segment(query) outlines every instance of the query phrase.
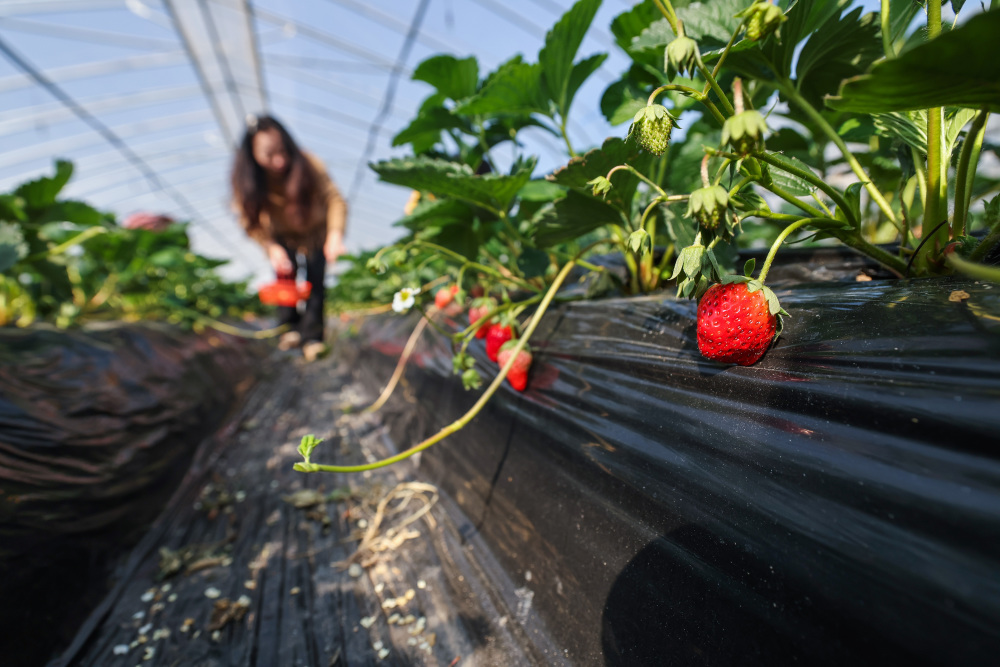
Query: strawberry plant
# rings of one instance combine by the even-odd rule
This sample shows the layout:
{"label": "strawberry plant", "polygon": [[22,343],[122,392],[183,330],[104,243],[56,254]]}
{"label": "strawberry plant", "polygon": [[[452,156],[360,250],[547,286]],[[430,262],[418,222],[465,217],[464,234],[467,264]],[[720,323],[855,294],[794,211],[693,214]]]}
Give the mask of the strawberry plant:
{"label": "strawberry plant", "polygon": [[225,262],[192,253],[185,224],[162,225],[160,231],[121,228],[110,214],[102,213],[83,202],[60,199],[58,195],[74,173],[71,163],[57,160],[54,175],[33,180],[0,197],[0,325],[27,326],[39,320],[64,328],[94,320],[123,320],[160,319],[184,326],[201,326],[207,322],[236,332],[215,319],[222,317],[238,318],[261,309],[255,296],[247,292],[246,283],[232,283],[221,278],[215,270]]}
{"label": "strawberry plant", "polygon": [[[404,239],[369,256],[365,265],[377,274],[395,266],[436,267],[467,294],[480,287],[486,296],[472,304],[466,329],[444,332],[455,343],[455,370],[468,388],[479,385],[467,348],[486,324],[503,315],[514,320],[529,312],[521,337],[503,344],[501,372],[482,396],[488,399],[515,364],[551,300],[597,296],[608,291],[635,294],[669,288],[676,298],[698,299],[699,346],[705,357],[725,363],[754,364],[780,333],[781,305],[764,282],[781,245],[787,242],[846,245],[901,278],[961,273],[998,281],[1000,270],[983,263],[1000,242],[1000,180],[980,167],[981,155],[997,148],[987,142],[987,119],[1000,108],[1000,67],[992,53],[1000,25],[999,1],[962,21],[963,1],[951,0],[955,20],[942,22],[942,1],[883,0],[880,12],[866,14],[843,1],[775,2],[724,0],[702,3],[644,0],[614,19],[610,30],[632,64],[604,93],[599,106],[612,126],[632,122],[625,132],[579,152],[566,133],[568,113],[580,86],[604,60],[602,53],[578,59],[576,54],[601,0],[579,0],[549,31],[534,63],[518,55],[481,79],[476,58],[434,57],[418,65],[413,76],[434,88],[413,121],[393,142],[411,147],[414,155],[371,165],[382,180],[421,192],[420,203],[398,223],[410,231]],[[518,153],[505,167],[494,148],[508,141],[518,151],[518,133],[527,128],[550,133],[566,144],[567,164],[539,178],[535,157]],[[738,249],[770,245],[758,275],[735,273]],[[573,268],[587,289],[555,295]],[[625,272],[611,271],[592,255],[618,255]],[[400,272],[400,282],[419,290],[429,276]],[[448,434],[443,432],[409,450],[418,451]],[[349,470],[311,465],[300,469]]]}

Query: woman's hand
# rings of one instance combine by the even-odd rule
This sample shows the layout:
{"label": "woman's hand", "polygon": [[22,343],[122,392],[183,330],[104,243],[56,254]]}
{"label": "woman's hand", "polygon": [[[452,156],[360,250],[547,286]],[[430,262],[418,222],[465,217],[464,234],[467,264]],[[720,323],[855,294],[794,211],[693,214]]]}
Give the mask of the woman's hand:
{"label": "woman's hand", "polygon": [[293,265],[287,250],[275,242],[268,246],[267,252],[269,260],[276,273],[279,277],[290,275],[293,271]]}
{"label": "woman's hand", "polygon": [[332,265],[337,262],[338,258],[342,255],[346,254],[346,249],[340,236],[331,234],[324,245],[324,254],[328,264]]}

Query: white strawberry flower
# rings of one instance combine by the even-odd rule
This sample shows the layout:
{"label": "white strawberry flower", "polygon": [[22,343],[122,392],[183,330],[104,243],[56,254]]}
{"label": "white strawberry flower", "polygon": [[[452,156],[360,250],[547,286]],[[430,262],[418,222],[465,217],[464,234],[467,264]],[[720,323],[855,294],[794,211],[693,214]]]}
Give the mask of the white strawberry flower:
{"label": "white strawberry flower", "polygon": [[405,313],[415,304],[415,296],[420,293],[418,288],[403,288],[394,295],[392,305],[393,310],[398,313]]}

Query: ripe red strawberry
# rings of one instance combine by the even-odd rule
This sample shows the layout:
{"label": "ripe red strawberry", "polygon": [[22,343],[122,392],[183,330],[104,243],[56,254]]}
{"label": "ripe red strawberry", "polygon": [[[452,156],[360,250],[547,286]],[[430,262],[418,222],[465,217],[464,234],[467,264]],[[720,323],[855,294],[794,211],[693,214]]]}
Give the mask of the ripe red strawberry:
{"label": "ripe red strawberry", "polygon": [[495,363],[498,359],[498,353],[502,345],[513,338],[513,332],[511,326],[501,323],[491,324],[486,334],[486,350],[488,358]]}
{"label": "ripe red strawberry", "polygon": [[449,287],[442,287],[435,295],[435,304],[438,309],[443,309],[451,304],[459,290],[459,286],[457,284],[453,284]]}
{"label": "ripe red strawberry", "polygon": [[[495,300],[491,297],[482,297],[474,299],[469,309],[469,320],[471,325],[491,312],[496,308],[497,304]],[[489,327],[489,321],[478,328],[475,334],[476,338],[485,338]]]}
{"label": "ripe red strawberry", "polygon": [[[507,379],[515,390],[520,391],[524,391],[527,384],[527,377],[532,361],[532,356],[529,349],[527,346],[519,353],[507,375]],[[503,344],[500,349],[497,356],[497,360],[502,369],[510,359],[517,344],[517,340],[510,340]]]}
{"label": "ripe red strawberry", "polygon": [[709,288],[700,300],[697,311],[697,336],[699,349],[706,358],[726,363],[734,363],[745,366],[752,365],[762,357],[774,340],[779,322],[777,315],[780,309],[772,292],[757,281],[742,280],[723,284],[716,284]]}

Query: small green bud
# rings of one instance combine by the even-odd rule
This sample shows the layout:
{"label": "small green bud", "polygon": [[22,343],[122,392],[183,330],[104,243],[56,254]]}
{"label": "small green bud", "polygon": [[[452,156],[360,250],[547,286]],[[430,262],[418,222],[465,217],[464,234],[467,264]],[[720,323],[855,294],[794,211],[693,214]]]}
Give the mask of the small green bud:
{"label": "small green bud", "polygon": [[766,123],[762,114],[755,110],[746,110],[727,119],[723,125],[722,134],[722,144],[730,144],[734,151],[741,156],[748,155],[756,149],[759,141],[767,131]]}
{"label": "small green bud", "polygon": [[323,440],[311,434],[302,437],[298,447],[298,451],[307,465],[310,461],[310,455],[314,448],[323,441]]}
{"label": "small green bud", "polygon": [[474,369],[468,369],[461,375],[463,386],[466,390],[477,389],[481,386],[482,382],[480,374]]}
{"label": "small green bud", "polygon": [[372,274],[379,275],[385,273],[388,267],[387,267],[386,263],[375,257],[370,257],[366,263],[366,267]]}
{"label": "small green bud", "polygon": [[592,193],[595,197],[603,195],[612,189],[612,183],[604,176],[598,176],[586,183],[592,187]]}
{"label": "small green bud", "polygon": [[643,229],[639,229],[632,233],[627,240],[627,247],[635,254],[641,256],[651,251],[651,239],[648,233]]}
{"label": "small green bud", "polygon": [[746,38],[751,41],[759,41],[778,31],[782,22],[787,21],[787,17],[779,7],[768,2],[758,1],[735,16],[745,19],[746,31]]}
{"label": "small green bud", "polygon": [[697,71],[697,65],[700,59],[700,54],[697,42],[690,37],[682,36],[669,43],[665,52],[665,68],[669,82],[674,80],[677,75],[691,74]]}

